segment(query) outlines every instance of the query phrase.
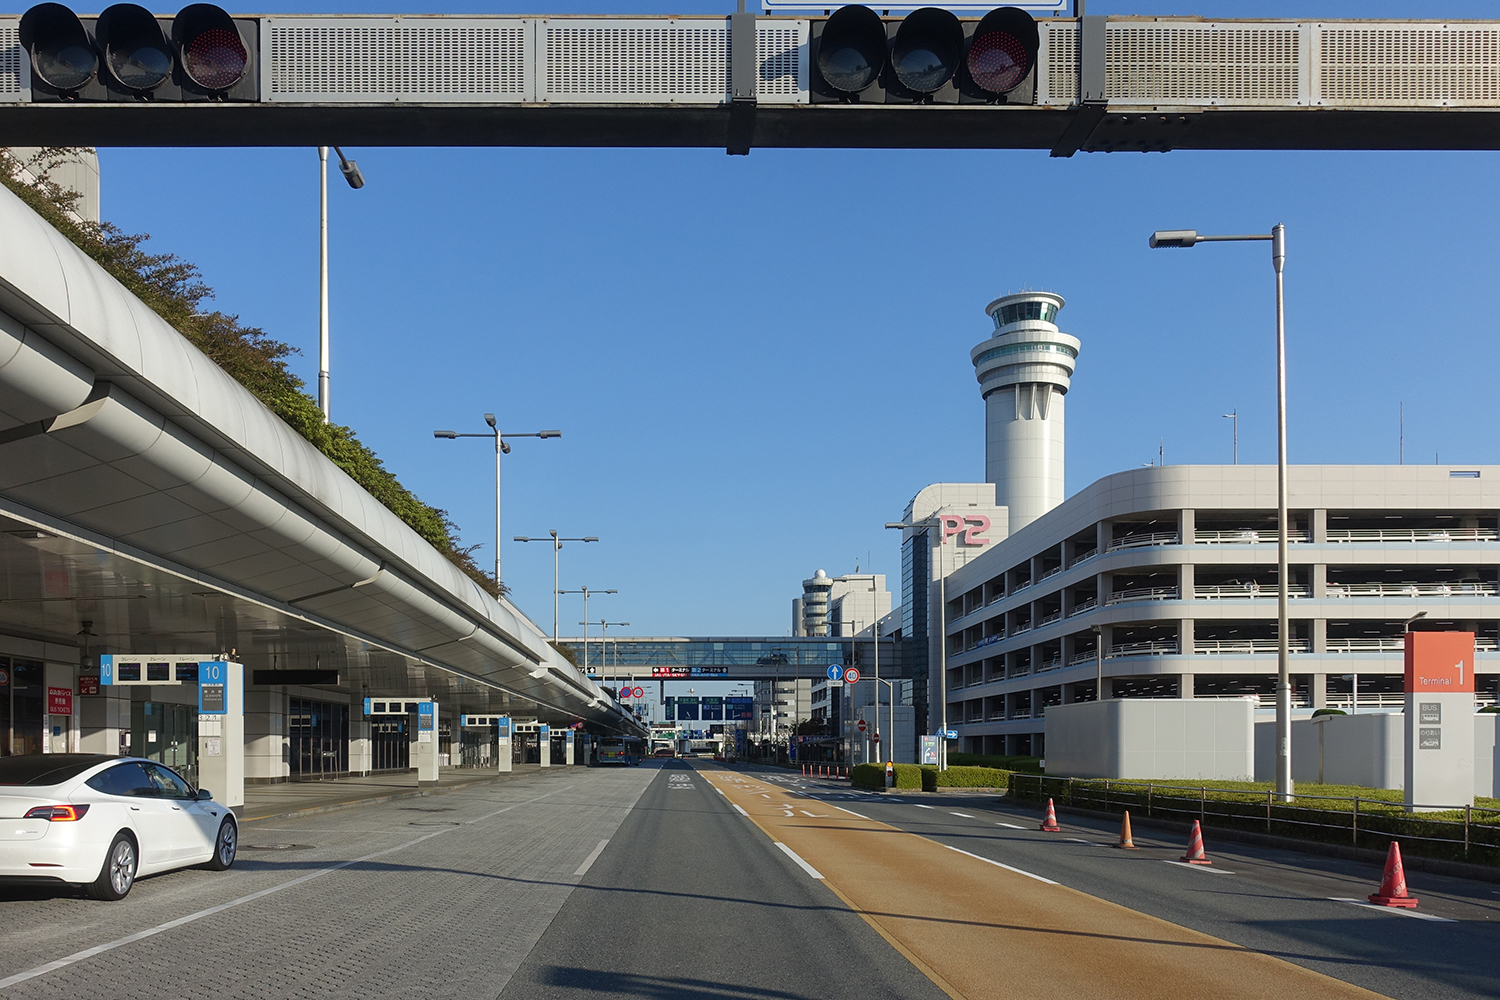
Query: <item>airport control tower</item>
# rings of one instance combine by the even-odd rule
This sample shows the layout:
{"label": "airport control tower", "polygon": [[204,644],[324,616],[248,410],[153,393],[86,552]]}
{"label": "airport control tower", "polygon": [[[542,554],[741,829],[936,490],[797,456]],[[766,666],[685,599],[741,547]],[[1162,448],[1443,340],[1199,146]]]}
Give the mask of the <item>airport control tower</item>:
{"label": "airport control tower", "polygon": [[993,335],[972,349],[971,357],[986,405],[986,480],[997,486],[997,505],[1008,507],[1011,533],[1060,504],[1064,498],[1064,402],[1080,345],[1079,339],[1059,331],[1054,319],[1066,300],[1050,292],[1022,292],[1001,297],[985,307],[995,326]]}

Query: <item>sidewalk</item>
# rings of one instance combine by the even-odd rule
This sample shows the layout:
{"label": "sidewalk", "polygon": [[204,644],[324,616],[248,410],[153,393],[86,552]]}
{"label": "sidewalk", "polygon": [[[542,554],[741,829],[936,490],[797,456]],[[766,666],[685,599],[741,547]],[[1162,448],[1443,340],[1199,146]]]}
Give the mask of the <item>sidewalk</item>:
{"label": "sidewalk", "polygon": [[320,781],[298,781],[267,785],[247,785],[245,791],[246,802],[241,817],[242,824],[360,807],[400,799],[444,794],[462,788],[547,772],[567,773],[570,769],[567,765],[554,765],[545,769],[536,764],[515,764],[512,772],[502,773],[486,768],[441,768],[438,785],[418,788],[415,772],[385,774]]}

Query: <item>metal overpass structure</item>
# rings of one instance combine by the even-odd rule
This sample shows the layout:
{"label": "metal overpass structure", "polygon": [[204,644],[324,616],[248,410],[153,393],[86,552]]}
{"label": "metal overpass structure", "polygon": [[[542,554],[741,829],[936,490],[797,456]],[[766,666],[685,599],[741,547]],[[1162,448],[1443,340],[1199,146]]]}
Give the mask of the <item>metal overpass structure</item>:
{"label": "metal overpass structure", "polygon": [[351,145],[722,147],[741,154],[754,147],[1031,148],[1066,157],[1078,151],[1164,151],[1176,149],[1500,149],[1500,21],[1210,20],[1188,17],[1040,18],[1034,87],[1024,103],[967,103],[958,95],[830,97],[817,86],[816,50],[825,18],[738,14],[724,16],[255,15],[234,19],[251,52],[252,70],[226,99],[137,100],[107,95],[60,101],[36,87],[16,17],[0,18],[0,135],[14,145],[246,146]]}
{"label": "metal overpass structure", "polygon": [[[606,685],[625,680],[680,681],[788,681],[798,679],[824,679],[829,665],[852,666],[868,671],[874,658],[873,640],[866,635],[859,637],[618,637],[588,638],[588,673]],[[880,670],[886,678],[901,676],[901,640],[886,636],[880,641]],[[583,664],[584,639],[563,637],[558,644],[569,650],[576,662]]]}

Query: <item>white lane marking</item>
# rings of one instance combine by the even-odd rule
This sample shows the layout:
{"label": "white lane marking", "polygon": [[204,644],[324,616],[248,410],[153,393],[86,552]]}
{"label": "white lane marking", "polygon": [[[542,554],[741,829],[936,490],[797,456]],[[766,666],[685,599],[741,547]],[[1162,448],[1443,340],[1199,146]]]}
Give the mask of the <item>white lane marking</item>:
{"label": "white lane marking", "polygon": [[1416,912],[1415,909],[1383,906],[1352,898],[1328,897],[1332,901],[1342,902],[1373,910],[1393,913],[1404,916],[1435,922],[1458,922],[1458,921],[1429,914]]}
{"label": "white lane marking", "polygon": [[456,829],[450,828],[433,832],[395,846],[354,859],[324,868],[219,905],[213,906],[104,944],[86,949],[60,959],[16,974],[0,980],[0,990],[126,945],[140,941],[301,884],[333,872],[401,850]]}
{"label": "white lane marking", "polygon": [[720,789],[716,786],[714,786],[714,790],[719,794],[724,795],[725,793]]}
{"label": "white lane marking", "polygon": [[1071,842],[1089,846],[1102,847],[1111,846],[1104,844],[1076,838],[1065,838],[1066,842]]}
{"label": "white lane marking", "polygon": [[997,822],[996,825],[1006,828],[1016,830],[1023,830],[1027,828],[1018,825],[1004,822]]}
{"label": "white lane marking", "polygon": [[821,814],[814,814],[806,810],[797,810],[809,818],[829,818],[825,815]]}
{"label": "white lane marking", "polygon": [[1001,868],[1016,874],[1022,875],[1050,885],[1060,884],[1055,881],[1033,873],[1001,863],[997,861],[944,844],[946,848],[969,857]]}
{"label": "white lane marking", "polygon": [[740,806],[736,803],[731,803],[732,807],[742,815],[748,818],[748,813]]}
{"label": "white lane marking", "polygon": [[813,878],[819,880],[824,880],[824,876],[815,869],[785,844],[780,842],[772,842],[809,875]]}
{"label": "white lane marking", "polygon": [[576,876],[581,876],[585,875],[595,861],[601,854],[609,842],[608,838],[600,841],[596,847],[583,861],[573,874]]}
{"label": "white lane marking", "polygon": [[1163,863],[1213,874],[1222,875],[1234,875],[1238,873],[1203,865],[1197,865],[1186,862],[1167,860],[1163,859]]}
{"label": "white lane marking", "polygon": [[930,809],[934,809],[935,807],[928,805],[918,803],[914,804],[917,808]]}
{"label": "white lane marking", "polygon": [[834,805],[833,807],[848,814],[864,820],[869,820],[869,817],[860,814],[840,806]]}
{"label": "white lane marking", "polygon": [[972,819],[976,817],[969,814],[954,811],[950,811],[950,814],[959,817]]}

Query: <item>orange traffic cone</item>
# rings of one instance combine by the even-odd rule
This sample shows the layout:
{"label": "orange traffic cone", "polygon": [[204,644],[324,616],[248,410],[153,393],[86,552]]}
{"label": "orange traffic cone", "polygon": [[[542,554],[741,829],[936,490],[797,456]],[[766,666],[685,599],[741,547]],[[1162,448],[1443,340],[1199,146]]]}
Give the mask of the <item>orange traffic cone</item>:
{"label": "orange traffic cone", "polygon": [[1049,798],[1044,819],[1040,826],[1040,830],[1046,832],[1060,832],[1061,828],[1057,822],[1053,800]]}
{"label": "orange traffic cone", "polygon": [[1211,861],[1206,857],[1201,830],[1200,822],[1195,820],[1192,827],[1187,852],[1179,861],[1192,864],[1211,865]]}
{"label": "orange traffic cone", "polygon": [[1367,896],[1370,902],[1377,905],[1406,908],[1414,908],[1418,906],[1418,898],[1408,895],[1400,851],[1397,842],[1393,840],[1390,844],[1382,881],[1377,893]]}
{"label": "orange traffic cone", "polygon": [[1133,850],[1138,849],[1133,843],[1129,811],[1125,811],[1123,817],[1119,843],[1116,846],[1121,849]]}

